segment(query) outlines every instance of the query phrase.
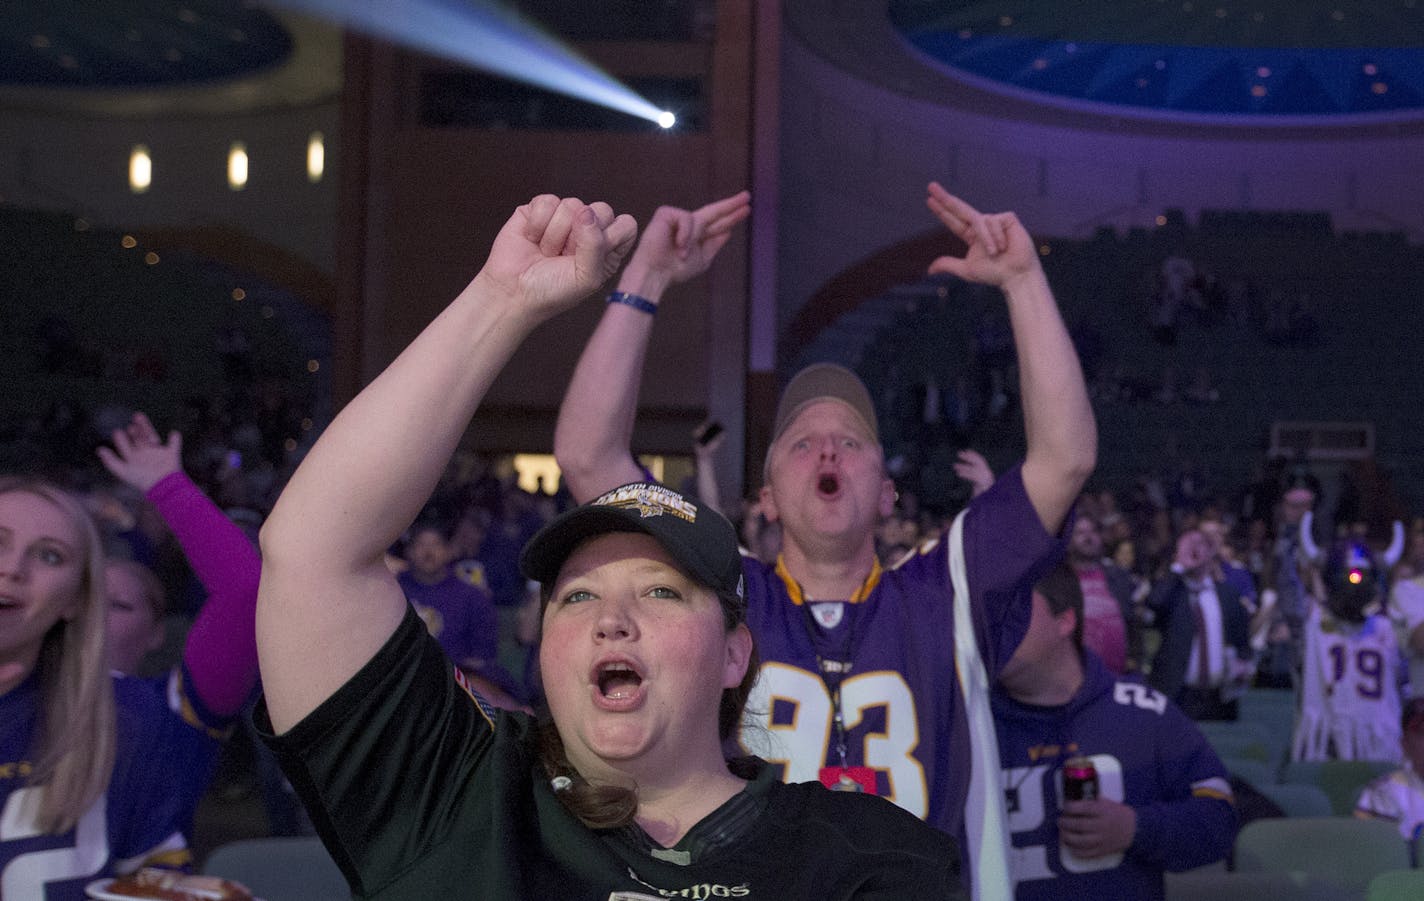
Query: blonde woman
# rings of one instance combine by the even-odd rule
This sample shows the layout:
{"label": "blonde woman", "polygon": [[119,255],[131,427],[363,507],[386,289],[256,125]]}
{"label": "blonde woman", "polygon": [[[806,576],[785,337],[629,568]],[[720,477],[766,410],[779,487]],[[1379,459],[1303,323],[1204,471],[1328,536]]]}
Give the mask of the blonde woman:
{"label": "blonde woman", "polygon": [[96,529],[76,499],[48,483],[0,477],[0,898],[82,899],[87,882],[153,862],[186,863],[187,851],[178,827],[178,802],[161,768],[151,766],[142,749],[168,729],[161,706],[133,680],[111,677],[106,664],[102,550]]}

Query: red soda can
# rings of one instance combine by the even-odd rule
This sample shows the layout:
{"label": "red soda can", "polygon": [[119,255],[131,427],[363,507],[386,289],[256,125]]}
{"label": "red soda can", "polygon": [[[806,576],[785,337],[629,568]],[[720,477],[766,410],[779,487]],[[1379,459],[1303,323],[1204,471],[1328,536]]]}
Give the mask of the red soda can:
{"label": "red soda can", "polygon": [[1090,800],[1098,798],[1099,788],[1096,770],[1090,758],[1083,756],[1074,756],[1065,761],[1063,765],[1063,796],[1066,801]]}

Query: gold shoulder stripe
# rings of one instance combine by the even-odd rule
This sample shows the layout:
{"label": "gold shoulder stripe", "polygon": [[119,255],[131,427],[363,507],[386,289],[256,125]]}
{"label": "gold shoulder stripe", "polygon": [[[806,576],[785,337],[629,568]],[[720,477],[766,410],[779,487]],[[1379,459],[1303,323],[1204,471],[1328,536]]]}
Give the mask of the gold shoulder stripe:
{"label": "gold shoulder stripe", "polygon": [[1235,799],[1233,794],[1229,792],[1222,792],[1214,789],[1206,788],[1195,788],[1191,794],[1195,797],[1200,797],[1224,801],[1235,806]]}
{"label": "gold shoulder stripe", "polygon": [[180,667],[175,666],[170,673],[168,688],[168,703],[171,711],[177,714],[186,725],[203,733],[209,738],[216,741],[225,741],[233,734],[235,723],[220,727],[213,727],[204,722],[185,690]]}
{"label": "gold shoulder stripe", "polygon": [[185,869],[193,863],[193,856],[191,850],[186,848],[178,848],[161,851],[145,858],[143,862],[144,866],[153,866],[168,869]]}

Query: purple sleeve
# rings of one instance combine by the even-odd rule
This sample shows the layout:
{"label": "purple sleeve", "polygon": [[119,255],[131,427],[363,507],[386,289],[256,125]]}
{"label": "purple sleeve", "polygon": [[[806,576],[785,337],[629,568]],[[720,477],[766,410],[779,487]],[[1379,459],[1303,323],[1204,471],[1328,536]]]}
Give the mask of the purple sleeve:
{"label": "purple sleeve", "polygon": [[174,472],[152,487],[147,495],[174,534],[208,596],[188,635],[182,657],[199,699],[212,713],[226,717],[235,716],[250,697],[258,676],[255,636],[255,606],[260,573],[260,555],[244,533],[182,472]]}
{"label": "purple sleeve", "polygon": [[991,679],[996,678],[1021,641],[1031,615],[1031,586],[1061,557],[1066,543],[1064,536],[1074,520],[1071,513],[1064,518],[1064,525],[1058,536],[1048,534],[1028,497],[1022,480],[1020,463],[1002,474],[987,491],[972,501],[964,525],[964,554],[976,634]]}
{"label": "purple sleeve", "polygon": [[1226,769],[1198,728],[1177,707],[1169,705],[1158,739],[1159,800],[1137,807],[1137,830],[1127,854],[1154,867],[1176,872],[1194,868],[1225,858],[1235,841],[1237,818]]}

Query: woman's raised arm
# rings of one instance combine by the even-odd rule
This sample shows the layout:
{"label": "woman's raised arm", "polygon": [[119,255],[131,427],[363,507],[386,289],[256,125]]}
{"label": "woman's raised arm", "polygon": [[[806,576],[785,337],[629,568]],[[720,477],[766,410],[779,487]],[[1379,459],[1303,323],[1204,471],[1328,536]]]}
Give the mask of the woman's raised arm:
{"label": "woman's raised arm", "polygon": [[383,561],[383,553],[420,511],[491,382],[524,338],[537,325],[591,293],[615,271],[637,235],[631,216],[615,216],[609,205],[543,195],[517,209],[498,234],[481,272],[382,374],[346,406],[325,431],[287,485],[261,532],[263,567],[257,614],[257,638],[262,677],[273,728],[280,733],[297,723],[360,669],[392,634],[405,609],[406,601]]}

